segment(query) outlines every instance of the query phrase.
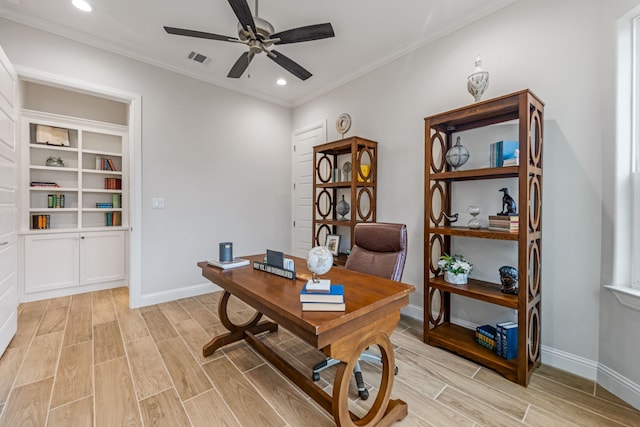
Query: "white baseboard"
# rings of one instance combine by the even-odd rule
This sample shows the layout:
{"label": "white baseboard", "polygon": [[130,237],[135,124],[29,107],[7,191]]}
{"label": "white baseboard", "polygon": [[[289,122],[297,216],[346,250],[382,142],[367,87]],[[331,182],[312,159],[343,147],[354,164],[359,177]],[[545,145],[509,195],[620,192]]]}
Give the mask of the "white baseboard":
{"label": "white baseboard", "polygon": [[596,382],[598,370],[598,362],[560,350],[548,346],[542,345],[541,347],[542,361],[543,364],[548,365]]}
{"label": "white baseboard", "polygon": [[168,302],[180,299],[192,297],[221,290],[223,289],[210,282],[200,284],[176,289],[140,295],[138,306],[133,308],[138,308],[146,306]]}
{"label": "white baseboard", "polygon": [[636,409],[640,409],[640,385],[630,380],[604,365],[599,364],[598,369],[597,383],[610,392],[631,405]]}
{"label": "white baseboard", "polygon": [[401,314],[405,315],[411,318],[421,321],[423,321],[423,314],[424,312],[421,306],[413,305],[411,304],[401,309]]}

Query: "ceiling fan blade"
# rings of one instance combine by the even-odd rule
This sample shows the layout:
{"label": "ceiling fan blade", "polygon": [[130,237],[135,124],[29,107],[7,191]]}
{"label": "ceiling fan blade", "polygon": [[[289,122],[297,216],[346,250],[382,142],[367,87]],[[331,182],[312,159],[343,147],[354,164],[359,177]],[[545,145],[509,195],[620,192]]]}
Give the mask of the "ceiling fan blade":
{"label": "ceiling fan blade", "polygon": [[233,37],[226,36],[210,33],[192,30],[164,26],[165,31],[169,34],[191,37],[224,41],[236,42],[240,40]]}
{"label": "ceiling fan blade", "polygon": [[268,57],[285,69],[303,81],[307,79],[313,75],[301,66],[289,58],[274,50],[268,52]]}
{"label": "ceiling fan blade", "polygon": [[246,0],[228,0],[228,1],[240,23],[245,30],[249,26],[255,34],[257,33],[255,23],[250,9]]}
{"label": "ceiling fan blade", "polygon": [[334,37],[335,35],[331,23],[325,23],[323,24],[319,24],[306,26],[283,31],[270,35],[271,40],[279,37],[280,41],[273,44],[284,44],[302,42]]}
{"label": "ceiling fan blade", "polygon": [[226,77],[231,78],[240,78],[247,68],[249,64],[252,60],[254,56],[254,54],[247,51],[240,56],[233,66]]}

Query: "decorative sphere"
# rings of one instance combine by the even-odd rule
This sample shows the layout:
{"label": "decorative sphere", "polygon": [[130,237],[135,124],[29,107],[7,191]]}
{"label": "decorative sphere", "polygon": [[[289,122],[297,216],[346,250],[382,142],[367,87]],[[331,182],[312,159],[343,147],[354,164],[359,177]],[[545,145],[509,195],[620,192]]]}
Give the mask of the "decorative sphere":
{"label": "decorative sphere", "polygon": [[448,150],[445,156],[445,159],[449,165],[455,169],[460,167],[467,162],[470,156],[467,148],[460,144],[460,137],[457,137],[456,144]]}
{"label": "decorative sphere", "polygon": [[309,251],[307,258],[307,266],[311,272],[320,275],[327,273],[331,268],[333,264],[333,256],[327,247],[323,246],[316,246]]}
{"label": "decorative sphere", "polygon": [[336,210],[339,215],[341,215],[340,219],[344,220],[346,215],[350,212],[350,206],[348,202],[346,202],[344,195],[342,195],[342,199],[337,203]]}

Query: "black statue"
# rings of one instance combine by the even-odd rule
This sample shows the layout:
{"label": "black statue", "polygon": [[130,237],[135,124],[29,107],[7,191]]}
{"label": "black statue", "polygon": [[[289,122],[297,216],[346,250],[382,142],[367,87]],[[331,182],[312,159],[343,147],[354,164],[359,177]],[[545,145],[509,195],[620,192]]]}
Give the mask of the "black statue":
{"label": "black statue", "polygon": [[518,295],[518,272],[516,268],[509,266],[503,266],[499,268],[500,278],[502,285],[501,292],[509,294]]}
{"label": "black statue", "polygon": [[516,204],[515,200],[508,194],[508,189],[505,187],[498,190],[503,192],[502,203],[502,212],[497,213],[497,215],[508,216],[513,216],[517,215],[517,211]]}

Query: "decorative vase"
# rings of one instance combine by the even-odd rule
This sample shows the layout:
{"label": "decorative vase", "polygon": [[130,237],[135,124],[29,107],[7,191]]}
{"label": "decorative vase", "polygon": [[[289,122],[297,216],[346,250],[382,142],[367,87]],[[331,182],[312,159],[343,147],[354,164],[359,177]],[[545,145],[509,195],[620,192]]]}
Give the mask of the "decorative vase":
{"label": "decorative vase", "polygon": [[461,285],[462,284],[467,284],[468,278],[468,274],[466,273],[461,273],[457,274],[450,272],[446,271],[444,275],[444,280],[449,283]]}
{"label": "decorative vase", "polygon": [[346,220],[345,215],[349,213],[350,209],[350,207],[349,203],[345,201],[344,195],[342,195],[342,199],[337,203],[336,208],[337,213],[341,216],[340,220]]}
{"label": "decorative vase", "polygon": [[476,68],[472,74],[468,76],[467,88],[471,95],[474,96],[475,102],[481,101],[481,97],[487,89],[489,82],[489,74],[487,71],[483,71],[481,67],[482,60],[479,55],[476,59],[475,64]]}
{"label": "decorative vase", "polygon": [[458,135],[455,145],[448,150],[445,156],[446,161],[452,168],[456,169],[460,167],[466,163],[470,157],[468,149],[460,144],[460,138]]}
{"label": "decorative vase", "polygon": [[361,166],[360,164],[360,172],[358,176],[358,182],[370,182],[370,165],[366,165],[362,164]]}

